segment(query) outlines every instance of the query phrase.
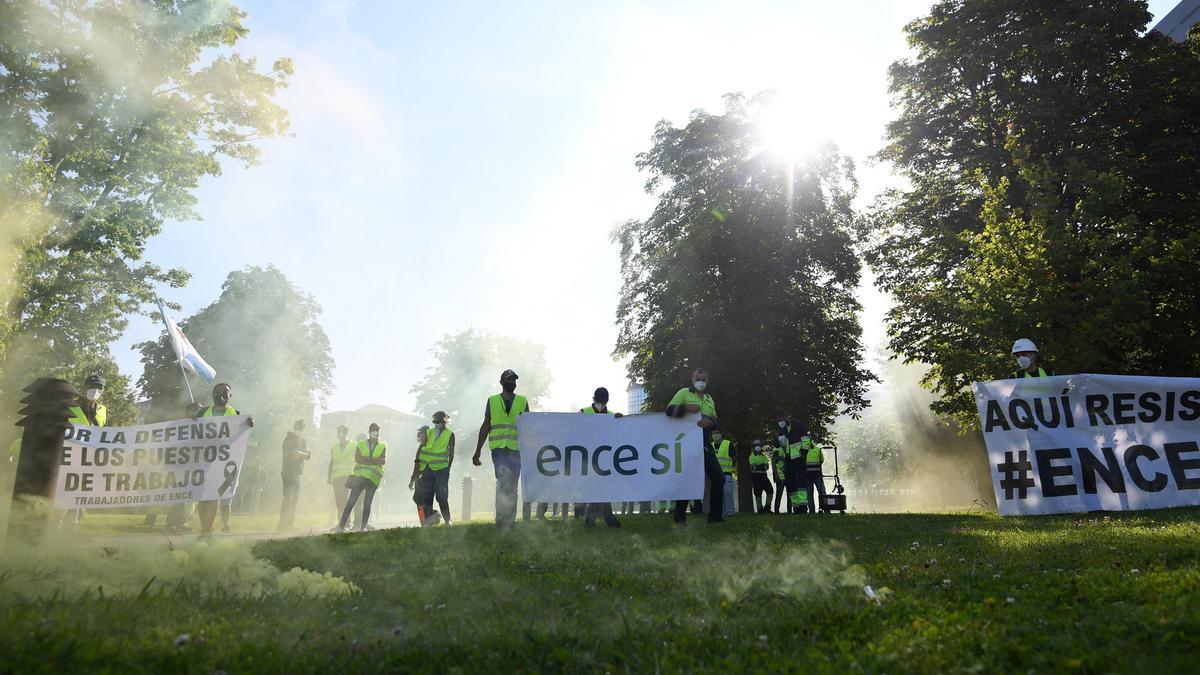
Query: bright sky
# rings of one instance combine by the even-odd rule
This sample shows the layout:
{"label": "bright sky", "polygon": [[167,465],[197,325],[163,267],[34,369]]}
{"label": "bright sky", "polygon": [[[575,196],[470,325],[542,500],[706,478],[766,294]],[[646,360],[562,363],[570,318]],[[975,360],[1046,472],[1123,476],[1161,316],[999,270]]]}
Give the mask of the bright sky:
{"label": "bright sky", "polygon": [[[625,368],[610,357],[616,337],[615,310],[620,284],[618,251],[607,239],[614,224],[647,215],[652,205],[633,160],[648,147],[654,124],[663,117],[682,125],[693,108],[720,110],[724,92],[775,89],[794,102],[815,136],[830,138],[858,162],[863,205],[889,181],[886,167],[868,165],[889,115],[885,68],[906,51],[900,28],[928,8],[928,0],[832,2],[467,2],[410,3],[342,0],[241,0],[251,34],[238,49],[267,67],[276,56],[293,57],[297,75],[280,100],[290,110],[294,137],[264,144],[264,163],[247,171],[234,164],[199,189],[201,221],[170,225],[148,246],[148,257],[161,266],[183,266],[194,274],[186,289],[165,293],[189,315],[214,301],[228,272],[245,266],[273,264],[320,302],[337,369],[330,409],[353,409],[372,402],[411,411],[410,388],[432,363],[428,350],[442,335],[475,326],[545,343],[555,383],[542,409],[578,409],[601,384],[614,391],[613,409],[624,410]],[[162,325],[139,317],[114,348],[121,368],[136,378],[142,367],[130,345],[159,335]],[[867,344],[879,344],[885,302],[877,292],[865,290]],[[1157,18],[1174,6],[1173,0],[1149,3]]]}

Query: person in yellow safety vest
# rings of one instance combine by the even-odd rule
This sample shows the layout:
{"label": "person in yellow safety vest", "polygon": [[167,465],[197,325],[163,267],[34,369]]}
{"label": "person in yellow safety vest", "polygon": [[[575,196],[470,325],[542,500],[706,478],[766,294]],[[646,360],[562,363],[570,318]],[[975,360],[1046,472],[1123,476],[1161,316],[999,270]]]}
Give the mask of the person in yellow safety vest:
{"label": "person in yellow safety vest", "polygon": [[[348,499],[349,491],[346,483],[352,474],[355,463],[355,452],[358,445],[348,439],[348,428],[344,425],[339,425],[336,430],[338,439],[330,448],[330,459],[327,471],[327,481],[332,489],[336,507],[335,524],[339,521]],[[353,528],[358,528],[361,521],[362,503],[358,502],[354,510]]]}
{"label": "person in yellow safety vest", "polygon": [[1040,353],[1036,345],[1030,339],[1022,338],[1015,341],[1011,351],[1012,355],[1016,358],[1019,368],[1011,373],[1010,378],[1015,379],[1020,378],[1047,377],[1055,374],[1052,370],[1041,365]]}
{"label": "person in yellow safety vest", "polygon": [[807,493],[808,513],[825,513],[824,500],[826,492],[822,474],[823,454],[821,446],[810,441],[805,453],[806,471],[806,478],[804,486]]}
{"label": "person in yellow safety vest", "polygon": [[[749,459],[752,489],[757,514],[769,513],[771,509],[771,502],[773,491],[769,477],[771,459],[768,452],[764,448],[761,440],[756,438],[752,443],[752,447]],[[765,494],[765,502],[763,498]]]}
{"label": "person in yellow safety vest", "polygon": [[[222,513],[225,533],[229,531],[229,518],[231,514],[232,498],[225,500],[207,500],[197,502],[197,513],[199,517],[201,529],[200,536],[210,536],[217,514],[219,506]],[[232,389],[230,385],[225,383],[218,383],[212,390],[212,405],[201,408],[195,414],[195,418],[219,416],[236,416],[241,414],[228,403],[232,397]],[[254,427],[253,417],[247,417],[246,422],[249,426]]]}
{"label": "person in yellow safety vest", "polygon": [[724,475],[723,494],[723,504],[722,517],[729,517],[734,515],[734,498],[737,482],[735,468],[736,464],[735,457],[732,452],[731,441],[725,438],[720,430],[714,430],[712,434],[712,446],[721,470]]}
{"label": "person in yellow safety vest", "polygon": [[[75,404],[69,408],[71,416],[69,422],[74,425],[100,427],[106,426],[107,418],[107,411],[105,406],[98,402],[106,385],[106,379],[101,374],[92,374],[86,378],[83,393]],[[60,521],[60,525],[64,524],[69,518],[73,527],[78,528],[83,509],[69,509],[64,512]]]}
{"label": "person in yellow safety vest", "polygon": [[[700,420],[696,423],[703,429],[703,455],[704,469],[708,482],[711,501],[708,516],[708,523],[724,523],[724,491],[725,475],[721,468],[711,443],[713,431],[719,428],[714,398],[706,392],[708,376],[704,369],[697,369],[693,372],[691,386],[679,390],[670,401],[665,412],[668,416],[678,418],[688,414],[700,413]],[[674,520],[677,525],[686,524],[687,500],[677,500],[675,505]]]}
{"label": "person in yellow safety vest", "polygon": [[778,514],[786,512],[781,509],[781,500],[786,505],[790,505],[790,501],[786,500],[788,490],[786,482],[786,450],[782,447],[776,447],[768,445],[767,447],[769,451],[773,468],[773,478],[775,491],[774,502],[774,513]]}
{"label": "person in yellow safety vest", "polygon": [[106,386],[106,379],[101,374],[94,374],[86,377],[84,392],[76,404],[70,407],[71,418],[70,423],[84,426],[105,427],[107,420],[107,409],[99,400]]}
{"label": "person in yellow safety vest", "polygon": [[370,530],[369,523],[372,502],[383,478],[386,461],[386,443],[380,440],[380,426],[372,421],[368,429],[368,440],[358,442],[355,452],[355,465],[351,475],[346,484],[350,491],[349,497],[340,519],[336,532],[343,532],[353,509],[361,496],[363,500],[363,508],[361,520],[358,527],[359,532]]}
{"label": "person in yellow safety vest", "polygon": [[[611,501],[601,503],[586,504],[585,527],[594,527],[597,516],[601,517],[609,528],[620,528],[621,524],[613,512]],[[623,416],[619,413],[612,413],[606,407],[609,400],[609,391],[604,387],[599,387],[594,392],[592,405],[579,411],[584,414],[613,414],[617,419]],[[576,505],[577,514],[580,506]]]}
{"label": "person in yellow safety vest", "polygon": [[806,494],[800,494],[807,478],[806,453],[811,443],[806,426],[802,421],[789,417],[781,411],[776,413],[777,439],[781,447],[786,448],[785,471],[789,502],[789,513],[801,513],[806,506]]}
{"label": "person in yellow safety vest", "polygon": [[412,500],[415,506],[418,518],[418,522],[424,525],[428,514],[425,510],[422,485],[418,482],[419,474],[417,467],[417,458],[420,453],[420,449],[429,442],[427,433],[430,429],[430,425],[423,425],[417,429],[416,437],[417,445],[414,454],[414,468],[408,486],[409,489],[412,493]]}
{"label": "person in yellow safety vest", "polygon": [[526,397],[515,394],[518,375],[510,369],[501,373],[500,381],[502,392],[489,397],[485,410],[485,415],[478,434],[477,445],[472,460],[474,466],[481,466],[481,454],[483,443],[487,440],[491,453],[497,483],[495,501],[497,528],[511,527],[515,523],[518,486],[521,464],[516,421],[519,415],[530,411]]}
{"label": "person in yellow safety vest", "polygon": [[[423,514],[422,525],[436,525],[438,520],[448,525],[451,524],[448,496],[448,490],[450,470],[454,460],[455,446],[455,433],[447,427],[450,417],[443,411],[436,411],[432,417],[433,427],[426,430],[426,438],[415,457],[413,479],[420,481]],[[440,518],[434,519],[433,505],[435,498],[441,510]]]}

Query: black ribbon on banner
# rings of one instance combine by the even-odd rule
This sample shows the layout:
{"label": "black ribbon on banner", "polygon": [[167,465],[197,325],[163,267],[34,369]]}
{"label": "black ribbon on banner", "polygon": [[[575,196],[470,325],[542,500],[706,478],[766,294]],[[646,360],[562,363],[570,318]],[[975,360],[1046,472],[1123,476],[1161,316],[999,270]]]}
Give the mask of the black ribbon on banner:
{"label": "black ribbon on banner", "polygon": [[224,472],[225,481],[218,488],[219,495],[223,496],[227,490],[231,490],[235,485],[238,472],[237,463],[230,461],[225,465]]}

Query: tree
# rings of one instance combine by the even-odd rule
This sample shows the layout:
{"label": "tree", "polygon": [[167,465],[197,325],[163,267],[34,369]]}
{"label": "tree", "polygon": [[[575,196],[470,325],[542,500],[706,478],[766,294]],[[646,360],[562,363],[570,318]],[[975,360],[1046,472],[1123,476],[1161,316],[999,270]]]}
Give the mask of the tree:
{"label": "tree", "polygon": [[[276,60],[269,73],[259,73],[256,62],[230,51],[246,34],[242,11],[222,0],[58,0],[54,2],[0,0],[0,170],[4,195],[17,195],[39,208],[37,214],[3,214],[21,219],[4,223],[6,238],[16,231],[23,246],[1,312],[0,354],[5,378],[0,390],[11,391],[31,375],[54,374],[75,378],[83,361],[109,359],[108,345],[126,329],[126,317],[153,302],[156,285],[183,286],[188,276],[183,270],[165,270],[142,259],[146,241],[160,231],[165,220],[193,218],[194,190],[202,176],[219,175],[223,158],[254,164],[258,158],[257,140],[286,133],[288,115],[272,99],[293,70],[289,59]],[[26,227],[25,219],[37,217],[38,227]]]}
{"label": "tree", "polygon": [[853,248],[855,217],[851,204],[857,188],[851,162],[829,145],[797,164],[760,148],[759,118],[772,99],[762,95],[748,102],[740,95],[728,95],[724,115],[696,111],[682,129],[665,121],[658,123],[650,150],[638,156],[637,166],[651,175],[645,188],[659,200],[648,219],[624,223],[613,236],[621,248],[623,288],[617,314],[619,333],[615,355],[631,355],[630,376],[646,384],[649,408],[661,410],[695,367],[708,369],[723,426],[742,442],[761,432],[776,409],[789,410],[820,435],[838,412],[855,413],[865,407],[864,391],[872,376],[861,365],[861,332],[854,292],[861,266]]}
{"label": "tree", "polygon": [[409,391],[416,396],[416,408],[421,414],[431,416],[435,411],[443,410],[452,416],[452,426],[456,431],[457,446],[455,467],[469,467],[469,462],[456,461],[473,454],[478,429],[483,420],[484,409],[488,397],[500,391],[499,384],[500,374],[507,369],[513,369],[519,376],[517,392],[529,399],[530,407],[536,410],[540,399],[548,390],[552,377],[545,361],[545,347],[539,344],[509,336],[498,335],[490,331],[471,328],[456,334],[447,334],[430,350],[435,364],[428,368],[425,376]]}
{"label": "tree", "polygon": [[[322,309],[311,295],[296,288],[276,267],[252,267],[230,273],[217,300],[179,324],[195,348],[215,370],[217,381],[229,383],[233,390],[233,406],[256,417],[255,435],[264,439],[283,435],[297,419],[312,420],[316,404],[323,404],[332,389],[333,362],[328,338],[318,321]],[[183,417],[189,398],[176,358],[165,332],[159,339],[134,346],[141,352],[144,371],[137,385],[152,401],[147,417],[153,421]],[[191,379],[198,403],[210,404],[210,388],[198,378]]]}
{"label": "tree", "polygon": [[978,427],[970,383],[1004,377],[1016,367],[1007,351],[1017,337],[1033,338],[1057,372],[1101,372],[1193,376],[1200,373],[1200,271],[1193,262],[1200,240],[1195,213],[1200,212],[1200,61],[1200,33],[1181,45],[1157,33],[1142,34],[1150,17],[1144,2],[1133,0],[1034,2],[1026,0],[941,0],[927,16],[905,27],[916,58],[892,64],[889,82],[900,114],[888,127],[888,143],[881,153],[911,185],[887,194],[875,208],[869,261],[896,302],[889,316],[890,347],[904,359],[931,365],[924,383],[939,396],[932,408],[969,428]]}

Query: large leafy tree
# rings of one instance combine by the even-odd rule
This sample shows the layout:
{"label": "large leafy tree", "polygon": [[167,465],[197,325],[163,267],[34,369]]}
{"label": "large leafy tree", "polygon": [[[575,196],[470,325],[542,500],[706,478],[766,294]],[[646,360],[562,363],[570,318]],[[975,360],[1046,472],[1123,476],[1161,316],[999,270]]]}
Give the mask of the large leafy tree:
{"label": "large leafy tree", "polygon": [[[224,284],[219,299],[180,323],[190,342],[215,370],[217,380],[232,385],[234,407],[255,416],[257,437],[270,439],[282,435],[296,419],[311,420],[316,406],[323,403],[332,389],[333,362],[328,338],[319,322],[321,308],[312,296],[295,287],[277,268],[271,266],[231,272]],[[174,419],[185,415],[189,397],[175,355],[165,333],[157,340],[138,344],[144,367],[138,386],[152,401],[147,416],[151,420]],[[210,387],[193,376],[189,376],[198,403],[210,404]]]}
{"label": "large leafy tree", "polygon": [[626,222],[614,235],[621,248],[623,288],[617,314],[619,333],[615,354],[631,356],[630,376],[646,384],[649,408],[662,409],[695,367],[707,368],[723,425],[739,440],[762,432],[768,417],[781,407],[806,420],[819,433],[840,412],[854,413],[865,406],[863,395],[871,374],[861,366],[861,335],[855,291],[861,264],[852,246],[855,217],[851,204],[857,188],[851,162],[829,145],[797,162],[761,146],[760,119],[772,99],[768,94],[748,101],[739,95],[729,95],[722,115],[696,111],[683,128],[661,121],[655,131],[652,148],[638,157],[637,166],[650,174],[646,189],[659,200],[648,219]]}
{"label": "large leafy tree", "polygon": [[[531,408],[537,410],[539,399],[547,393],[551,380],[551,374],[545,360],[545,347],[537,343],[488,331],[471,328],[458,333],[446,335],[430,350],[434,360],[424,377],[410,389],[416,397],[416,409],[424,416],[441,409],[452,416],[451,426],[456,430],[457,458],[469,457],[473,451],[487,398],[500,391],[499,380],[503,370],[511,369],[518,373],[518,393],[528,398]],[[466,471],[470,466],[470,462],[455,461],[456,471]]]}
{"label": "large leafy tree", "polygon": [[1131,0],[1063,0],[1051,3],[1022,0],[942,0],[905,28],[916,56],[893,64],[889,80],[899,116],[888,126],[888,143],[881,153],[910,184],[885,196],[874,213],[874,240],[868,258],[896,302],[889,316],[890,348],[905,359],[931,365],[924,383],[939,396],[933,410],[977,427],[969,383],[1003,377],[1015,367],[1007,352],[1015,337],[1031,337],[1057,372],[1105,372],[1174,375],[1200,375],[1200,270],[1193,261],[1200,244],[1200,190],[1200,34],[1180,45],[1157,33],[1143,33],[1150,16],[1143,1]]}
{"label": "large leafy tree", "polygon": [[10,393],[33,375],[54,374],[77,381],[90,361],[109,361],[108,344],[125,330],[127,315],[146,309],[158,285],[181,286],[188,277],[183,270],[165,270],[143,259],[145,243],[170,219],[193,218],[194,191],[202,177],[219,174],[223,158],[252,164],[259,158],[255,140],[286,133],[288,115],[272,100],[291,72],[290,60],[277,60],[267,73],[231,49],[247,35],[243,12],[223,0],[0,0],[0,180],[6,181],[0,194],[20,196],[27,209],[14,213],[5,208],[5,238],[20,245],[0,312],[3,388]]}

